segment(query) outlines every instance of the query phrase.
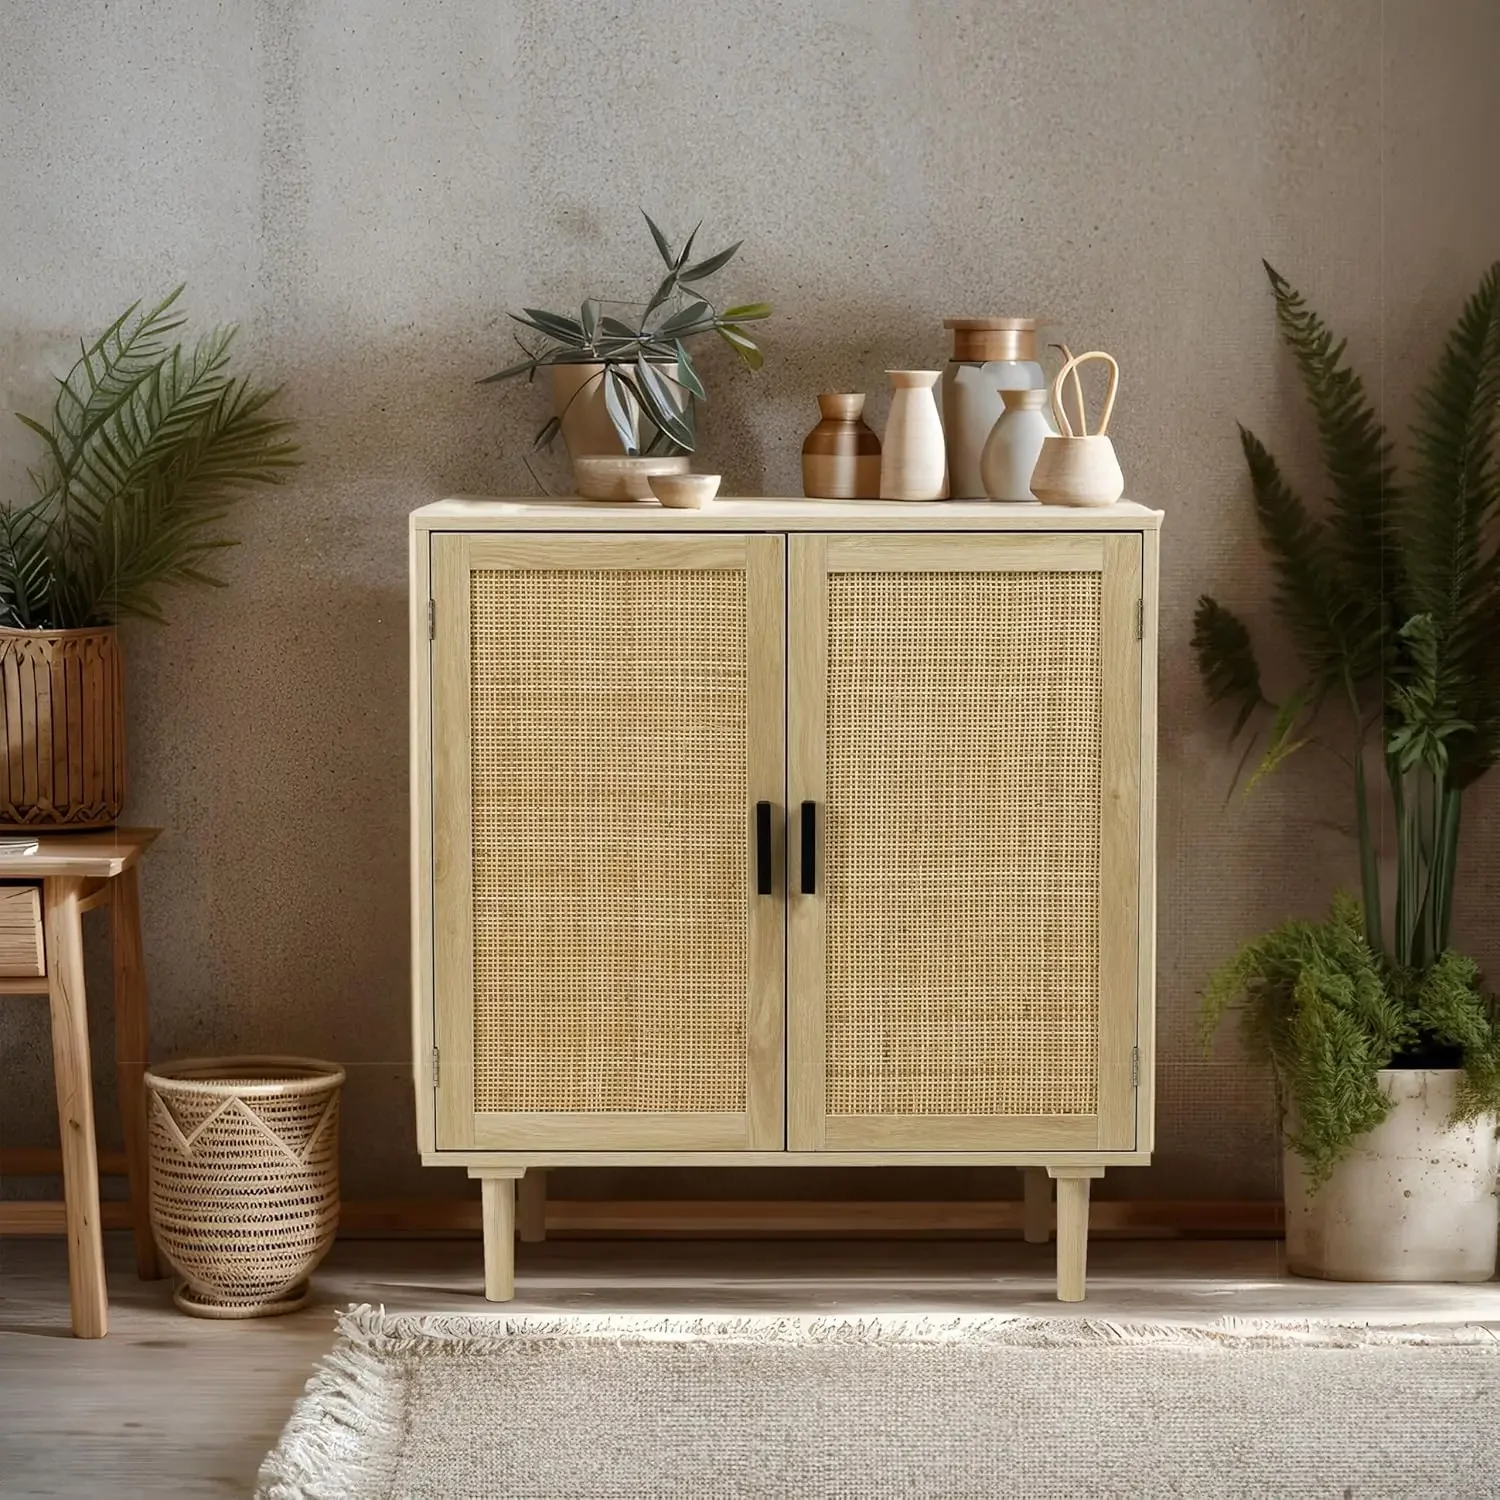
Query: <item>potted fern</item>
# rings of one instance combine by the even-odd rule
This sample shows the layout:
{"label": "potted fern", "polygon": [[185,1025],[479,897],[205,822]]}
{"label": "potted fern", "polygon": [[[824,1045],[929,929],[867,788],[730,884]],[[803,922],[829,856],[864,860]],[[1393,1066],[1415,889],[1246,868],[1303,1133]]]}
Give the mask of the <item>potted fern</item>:
{"label": "potted fern", "polygon": [[275,392],[229,370],[235,327],[215,329],[186,348],[173,337],[186,321],[178,307],[181,287],[148,312],[135,303],[89,344],[57,387],[49,420],[17,415],[44,445],[40,462],[31,471],[35,495],[0,507],[0,826],[25,829],[106,827],[118,818],[124,798],[121,668],[116,622],[127,615],[161,621],[160,590],[181,583],[220,584],[206,569],[213,553],[234,543],[218,529],[233,502],[246,487],[281,482],[296,461],[288,422],[265,414]]}
{"label": "potted fern", "polygon": [[[1249,786],[1311,744],[1334,750],[1349,768],[1361,896],[1339,896],[1325,921],[1290,921],[1242,947],[1208,981],[1203,1014],[1208,1031],[1238,1007],[1251,1051],[1271,1065],[1284,1106],[1288,1259],[1294,1272],[1352,1280],[1485,1280],[1496,1265],[1497,1110],[1500,1106],[1500,1011],[1472,961],[1451,949],[1450,928],[1464,795],[1500,760],[1500,488],[1500,262],[1467,302],[1417,403],[1410,476],[1398,483],[1392,445],[1336,339],[1288,282],[1267,265],[1280,330],[1311,404],[1328,483],[1328,506],[1316,513],[1295,493],[1264,443],[1240,428],[1261,538],[1274,566],[1276,607],[1300,662],[1302,682],[1279,702],[1269,702],[1246,624],[1210,596],[1198,601],[1193,644],[1209,699],[1233,709],[1232,741],[1251,730],[1261,749]],[[1381,870],[1381,827],[1394,826],[1394,889]]]}

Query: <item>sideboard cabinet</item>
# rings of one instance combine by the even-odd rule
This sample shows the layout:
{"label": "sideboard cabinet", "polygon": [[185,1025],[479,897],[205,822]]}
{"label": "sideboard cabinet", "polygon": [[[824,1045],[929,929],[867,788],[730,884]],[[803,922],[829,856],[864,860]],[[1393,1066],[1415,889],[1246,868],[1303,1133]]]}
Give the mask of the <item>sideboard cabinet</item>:
{"label": "sideboard cabinet", "polygon": [[417,1129],[424,1162],[466,1166],[483,1184],[487,1296],[511,1296],[516,1183],[528,1170],[573,1165],[1014,1165],[1026,1170],[1027,1237],[1047,1237],[1055,1179],[1059,1296],[1083,1297],[1089,1184],[1109,1166],[1146,1163],[1151,1148],[1156,580],[1159,514],[1129,503],[1092,511],[1016,505],[730,500],[696,513],[641,505],[454,499],[416,511],[411,523],[414,997]]}

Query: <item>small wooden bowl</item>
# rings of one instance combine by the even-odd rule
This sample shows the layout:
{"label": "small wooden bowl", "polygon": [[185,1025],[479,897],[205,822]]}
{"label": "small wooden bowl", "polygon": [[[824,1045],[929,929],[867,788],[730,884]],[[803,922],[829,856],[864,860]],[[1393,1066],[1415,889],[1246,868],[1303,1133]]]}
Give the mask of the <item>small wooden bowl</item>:
{"label": "small wooden bowl", "polygon": [[651,490],[664,507],[700,510],[712,501],[721,483],[721,476],[716,474],[653,474],[649,479]]}

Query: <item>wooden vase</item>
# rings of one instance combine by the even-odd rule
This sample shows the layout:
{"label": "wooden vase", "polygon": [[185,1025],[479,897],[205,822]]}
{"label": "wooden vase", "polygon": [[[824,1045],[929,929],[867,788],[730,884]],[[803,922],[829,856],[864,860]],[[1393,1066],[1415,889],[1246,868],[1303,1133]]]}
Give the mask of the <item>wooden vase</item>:
{"label": "wooden vase", "polygon": [[943,431],[934,394],[941,371],[888,371],[894,391],[882,452],[879,494],[880,499],[922,501],[944,499],[949,494],[946,450]]}
{"label": "wooden vase", "polygon": [[124,802],[124,761],[121,669],[117,633],[112,627],[54,631],[0,630],[0,683],[3,736],[0,758],[0,828],[101,828],[116,822]]}
{"label": "wooden vase", "polygon": [[864,393],[823,393],[817,397],[822,419],[809,434],[802,447],[802,469],[805,496],[829,499],[879,498],[881,442],[863,420]]}

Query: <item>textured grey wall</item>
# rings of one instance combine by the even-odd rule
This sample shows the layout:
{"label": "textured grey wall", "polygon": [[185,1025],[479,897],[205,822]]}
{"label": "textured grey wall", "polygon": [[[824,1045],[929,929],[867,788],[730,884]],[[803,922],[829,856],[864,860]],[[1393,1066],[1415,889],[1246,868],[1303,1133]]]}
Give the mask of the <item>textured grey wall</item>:
{"label": "textured grey wall", "polygon": [[[1500,132],[1500,7],[1482,0],[726,0],[690,6],[671,0],[244,0],[74,0],[0,8],[1,395],[7,408],[40,409],[77,333],[186,278],[195,314],[244,324],[243,353],[285,384],[309,460],[293,486],[244,508],[230,591],[174,598],[171,628],[129,630],[131,817],[169,829],[146,871],[145,908],[158,1054],[267,1048],[332,1056],[347,1062],[346,1188],[359,1196],[455,1191],[455,1178],[415,1168],[410,1121],[406,982],[404,524],[408,509],[450,491],[533,492],[524,456],[541,394],[473,384],[506,358],[506,307],[636,295],[654,267],[637,204],[678,233],[701,215],[708,241],[747,240],[724,290],[776,303],[760,377],[711,358],[708,459],[733,493],[796,493],[799,443],[824,387],[882,390],[884,369],[945,359],[944,314],[1046,313],[1076,345],[1108,347],[1123,363],[1117,441],[1132,496],[1164,508],[1159,1166],[1111,1183],[1119,1193],[1273,1194],[1278,1179],[1265,1093],[1227,1044],[1205,1060],[1193,1036],[1194,991],[1232,941],[1353,879],[1342,781],[1308,763],[1245,805],[1222,805],[1230,763],[1201,706],[1187,650],[1193,598],[1207,587],[1260,618],[1266,607],[1233,425],[1239,417],[1294,451],[1307,434],[1275,342],[1259,256],[1270,256],[1336,322],[1393,415],[1500,238],[1491,156]],[[35,1001],[0,1005],[0,1140],[31,1143],[54,1137],[44,1017]],[[1494,966],[1500,939],[1475,919],[1494,904],[1498,820],[1471,817],[1463,936]],[[1010,1191],[1001,1177],[907,1178],[910,1191]],[[0,478],[19,484],[29,447],[19,427],[0,428]]]}

